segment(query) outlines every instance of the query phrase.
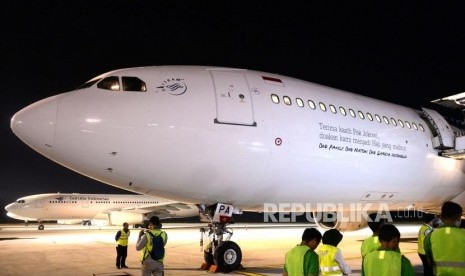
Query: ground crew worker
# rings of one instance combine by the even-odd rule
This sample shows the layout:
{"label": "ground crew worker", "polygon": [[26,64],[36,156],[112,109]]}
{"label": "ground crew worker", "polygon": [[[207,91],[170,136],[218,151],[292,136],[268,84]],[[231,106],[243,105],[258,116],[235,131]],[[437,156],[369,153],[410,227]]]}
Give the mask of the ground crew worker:
{"label": "ground crew worker", "polygon": [[447,275],[465,275],[465,230],[460,228],[462,211],[462,207],[454,202],[448,201],[443,204],[441,211],[441,219],[443,223],[440,227],[426,236],[424,245],[429,264],[433,267],[433,273],[438,276]]}
{"label": "ground crew worker", "polygon": [[347,264],[344,259],[341,251],[337,246],[340,242],[342,240],[343,236],[338,230],[334,229],[330,229],[323,234],[322,241],[323,245],[318,248],[317,253],[319,257],[320,275],[347,275],[351,273],[351,269]]}
{"label": "ground crew worker", "polygon": [[285,258],[285,262],[284,267],[283,276],[315,276],[319,274],[319,263],[318,256],[314,251],[320,243],[322,236],[318,230],[314,228],[306,228],[303,233],[301,243],[296,246],[287,252]]}
{"label": "ground crew worker", "polygon": [[384,225],[384,220],[380,219],[373,219],[370,221],[368,221],[368,225],[371,230],[372,230],[373,234],[369,237],[365,239],[362,243],[361,247],[361,251],[362,259],[364,258],[366,254],[374,250],[378,249],[381,245],[379,241],[378,234],[379,236],[379,230],[382,225]]}
{"label": "ground crew worker", "polygon": [[380,248],[377,249],[368,253],[363,260],[362,270],[362,274],[366,276],[415,276],[414,270],[409,260],[399,252],[400,233],[394,225],[390,224],[385,224],[380,228],[379,235],[379,239],[381,244]]}
{"label": "ground crew worker", "polygon": [[127,267],[125,262],[127,257],[127,253],[128,241],[130,235],[130,231],[127,226],[129,226],[127,222],[123,222],[123,229],[119,230],[116,234],[115,238],[117,246],[116,247],[117,254],[116,261],[116,266],[118,269],[123,268],[129,268]]}
{"label": "ground crew worker", "polygon": [[163,242],[166,246],[167,238],[167,233],[161,229],[162,225],[158,217],[153,215],[149,220],[149,225],[148,223],[149,230],[142,230],[140,231],[136,247],[136,251],[141,251],[140,260],[142,264],[141,271],[141,276],[164,276],[164,266],[163,262],[164,258],[164,253],[162,258],[155,260],[151,258],[150,253],[152,250],[153,246],[151,242],[151,235],[147,232],[151,232],[154,236],[160,236],[163,240]]}
{"label": "ground crew worker", "polygon": [[439,227],[442,223],[440,218],[435,218],[427,222],[423,223],[419,230],[418,237],[418,254],[422,262],[423,266],[423,275],[426,276],[432,276],[433,274],[433,270],[428,261],[426,255],[424,247],[424,242],[425,238],[430,232]]}

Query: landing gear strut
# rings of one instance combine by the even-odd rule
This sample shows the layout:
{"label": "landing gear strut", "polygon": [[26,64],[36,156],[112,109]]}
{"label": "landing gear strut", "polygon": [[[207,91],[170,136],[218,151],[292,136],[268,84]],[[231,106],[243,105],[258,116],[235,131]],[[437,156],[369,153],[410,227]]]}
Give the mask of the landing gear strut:
{"label": "landing gear strut", "polygon": [[[204,260],[207,266],[216,265],[219,271],[227,273],[237,269],[241,267],[242,253],[240,247],[234,242],[229,240],[233,233],[232,229],[226,227],[231,221],[233,210],[233,206],[219,203],[215,205],[206,207],[200,206],[201,214],[201,219],[209,221],[208,227],[201,228],[201,239],[200,243],[204,254]],[[204,241],[204,235],[208,235],[209,241],[206,247],[203,249]],[[227,237],[223,237],[226,233]]]}

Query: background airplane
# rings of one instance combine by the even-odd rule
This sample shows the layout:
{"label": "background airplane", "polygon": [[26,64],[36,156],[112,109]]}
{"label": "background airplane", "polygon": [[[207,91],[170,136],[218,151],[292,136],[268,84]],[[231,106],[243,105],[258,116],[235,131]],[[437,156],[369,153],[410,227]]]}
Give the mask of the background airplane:
{"label": "background airplane", "polygon": [[199,212],[197,207],[190,204],[186,204],[152,196],[140,195],[104,194],[55,193],[39,194],[22,197],[12,203],[8,204],[5,208],[9,217],[27,222],[32,221],[39,221],[38,230],[44,230],[43,221],[57,220],[58,223],[69,224],[82,222],[87,225],[97,224],[102,225],[121,225],[125,222],[136,225],[143,223],[153,215],[157,215],[161,218],[180,218],[198,216]]}
{"label": "background airplane", "polygon": [[223,241],[223,234],[229,234],[226,227],[233,213],[248,211],[269,211],[264,207],[299,204],[304,212],[313,212],[320,227],[353,230],[366,226],[366,217],[352,216],[354,209],[374,213],[382,209],[415,209],[432,213],[437,212],[444,201],[453,200],[465,206],[465,164],[463,160],[465,147],[463,115],[456,117],[454,112],[444,113],[439,104],[449,109],[462,109],[461,101],[447,98],[436,101],[435,110],[430,108],[419,110],[276,74],[242,69],[195,66],[155,66],[115,70],[93,78],[78,89],[41,100],[17,112],[11,120],[11,128],[20,139],[41,154],[70,169],[113,186],[143,194],[156,195],[199,206],[201,213],[212,223],[208,226],[216,242],[211,253],[224,271],[237,268],[241,259],[241,250],[233,241]]}

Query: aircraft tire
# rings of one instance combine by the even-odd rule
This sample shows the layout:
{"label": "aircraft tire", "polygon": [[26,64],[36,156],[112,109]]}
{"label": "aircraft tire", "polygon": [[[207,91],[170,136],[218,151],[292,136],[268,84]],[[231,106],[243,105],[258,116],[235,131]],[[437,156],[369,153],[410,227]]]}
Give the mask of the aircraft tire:
{"label": "aircraft tire", "polygon": [[204,260],[205,264],[210,265],[214,264],[214,257],[212,253],[207,251],[204,251]]}
{"label": "aircraft tire", "polygon": [[214,259],[215,263],[221,272],[227,273],[238,269],[240,266],[242,258],[242,253],[240,248],[235,242],[229,241],[225,241],[216,249],[214,255]]}

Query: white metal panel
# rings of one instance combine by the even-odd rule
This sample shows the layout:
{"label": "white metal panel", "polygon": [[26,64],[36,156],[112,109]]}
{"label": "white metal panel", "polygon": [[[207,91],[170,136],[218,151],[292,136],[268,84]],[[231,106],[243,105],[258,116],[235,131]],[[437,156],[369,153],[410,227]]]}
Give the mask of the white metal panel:
{"label": "white metal panel", "polygon": [[250,91],[247,83],[243,74],[238,72],[218,71],[211,71],[213,77],[215,88],[217,108],[217,113],[216,122],[219,123],[245,125],[249,125],[251,126],[255,124],[254,120],[252,103]]}

